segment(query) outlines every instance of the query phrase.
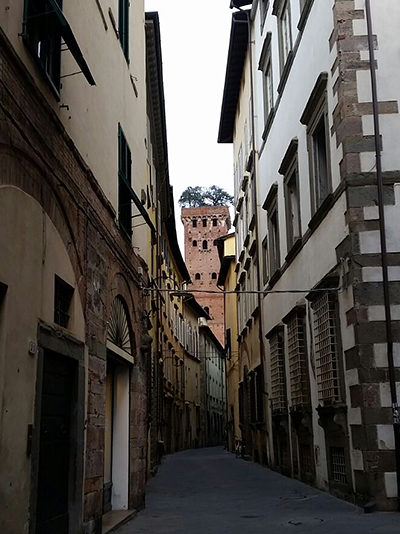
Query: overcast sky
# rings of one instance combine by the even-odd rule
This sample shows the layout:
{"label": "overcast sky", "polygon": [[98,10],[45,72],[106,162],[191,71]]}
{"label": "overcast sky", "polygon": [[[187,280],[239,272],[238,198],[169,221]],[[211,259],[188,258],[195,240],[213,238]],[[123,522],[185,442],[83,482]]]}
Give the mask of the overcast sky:
{"label": "overcast sky", "polygon": [[184,254],[182,242],[183,227],[178,216],[180,211],[177,202],[183,190],[188,186],[208,186],[216,184],[233,194],[232,144],[219,145],[217,139],[228,49],[232,12],[229,8],[229,0],[214,0],[210,2],[197,2],[193,0],[145,0],[145,11],[155,11],[159,13],[163,62],[164,86],[165,95],[170,177],[174,190],[178,237]]}

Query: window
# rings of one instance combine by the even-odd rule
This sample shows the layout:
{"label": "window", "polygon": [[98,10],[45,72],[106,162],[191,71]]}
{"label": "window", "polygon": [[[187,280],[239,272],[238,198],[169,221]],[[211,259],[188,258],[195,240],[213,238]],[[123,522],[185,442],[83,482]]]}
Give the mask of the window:
{"label": "window", "polygon": [[327,155],[327,133],[326,128],[325,117],[323,114],[319,119],[310,135],[310,141],[312,154],[313,174],[314,179],[313,188],[315,209],[317,209],[321,206],[323,201],[327,196],[330,191],[328,178]]}
{"label": "window", "polygon": [[301,123],[307,126],[307,137],[309,157],[311,198],[313,215],[320,208],[331,192],[329,131],[328,120],[327,93],[327,73],[321,73],[318,79],[305,109],[301,118]]}
{"label": "window", "polygon": [[268,267],[269,263],[268,256],[268,237],[265,237],[262,243],[262,251],[263,249],[262,265],[263,283],[264,285],[268,282],[269,272]]}
{"label": "window", "polygon": [[211,276],[212,279],[215,280],[217,279],[217,273],[213,272]]}
{"label": "window", "polygon": [[197,219],[192,219],[192,227],[195,228],[197,227]]}
{"label": "window", "polygon": [[332,478],[335,483],[346,485],[347,483],[347,475],[345,455],[345,451],[344,447],[329,447],[330,456],[331,470]]}
{"label": "window", "polygon": [[225,348],[227,359],[230,360],[232,356],[232,354],[231,329],[229,328],[227,328],[225,332]]}
{"label": "window", "polygon": [[[60,86],[61,40],[61,33],[57,24],[57,19],[50,3],[45,0],[25,1],[25,13],[26,17],[25,30],[25,40],[31,52],[37,60],[53,87],[58,93]],[[62,8],[62,0],[54,0],[60,11]]]}
{"label": "window", "polygon": [[201,277],[200,273],[196,273],[195,275],[195,279],[198,280],[202,279],[201,278]]}
{"label": "window", "polygon": [[64,41],[66,47],[73,56],[87,80],[92,85],[96,84],[69,25],[62,11],[62,0],[25,0],[24,7],[24,16],[22,36],[24,41],[30,52],[39,65],[57,98],[59,100],[61,56],[61,42]]}
{"label": "window", "polygon": [[337,333],[336,304],[337,306],[335,295],[331,293],[323,293],[314,300],[312,307],[314,313],[313,322],[316,364],[316,377],[318,389],[318,399],[325,404],[331,404],[339,401],[341,397],[340,393],[338,359],[338,340]]}
{"label": "window", "polygon": [[263,80],[263,95],[264,117],[264,124],[267,124],[269,118],[274,105],[273,98],[273,77],[272,70],[271,47],[271,35],[270,31],[266,36],[263,46],[258,68],[262,72]]}
{"label": "window", "polygon": [[202,226],[205,227],[207,226],[207,219],[203,218],[202,221]]}
{"label": "window", "polygon": [[289,366],[290,378],[291,402],[294,409],[300,408],[310,404],[310,389],[307,363],[306,340],[305,311],[305,307],[298,307],[283,320],[287,325],[287,346]]}
{"label": "window", "polygon": [[119,179],[118,206],[118,215],[120,227],[130,236],[132,235],[131,201],[131,195],[130,191],[131,187],[131,167],[132,163],[131,158],[131,153],[121,127],[119,126],[118,140],[119,142],[119,149],[118,153],[119,157],[119,171],[118,175]]}
{"label": "window", "polygon": [[207,240],[203,240],[202,246],[203,250],[207,250],[208,249],[208,245]]}
{"label": "window", "polygon": [[281,71],[282,72],[285,66],[287,60],[292,49],[291,17],[290,12],[290,4],[289,0],[284,0],[280,3],[280,7],[275,12],[278,18],[279,51],[280,55],[280,59]]}
{"label": "window", "polygon": [[260,0],[260,7],[261,23],[261,27],[263,27],[268,9],[270,0]]}
{"label": "window", "polygon": [[215,228],[217,226],[218,222],[219,221],[215,218],[213,218],[212,220],[212,224]]}
{"label": "window", "polygon": [[118,26],[119,38],[124,55],[127,61],[129,61],[129,0],[119,0],[119,22]]}
{"label": "window", "polygon": [[271,405],[273,413],[281,413],[286,411],[287,407],[286,381],[285,374],[284,347],[283,327],[273,328],[273,331],[268,335],[270,347],[271,375]]}
{"label": "window", "polygon": [[195,247],[197,247],[197,240],[193,240],[192,242],[192,246]]}
{"label": "window", "polygon": [[301,236],[300,219],[300,211],[299,190],[298,175],[297,162],[295,162],[289,172],[285,182],[286,210],[287,229],[288,251]]}
{"label": "window", "polygon": [[269,266],[269,275],[271,278],[280,266],[280,253],[279,232],[278,209],[278,200],[277,196],[278,188],[277,184],[273,184],[265,202],[264,206],[267,211],[268,248]]}
{"label": "window", "polygon": [[54,297],[54,322],[64,328],[68,327],[70,316],[70,309],[74,288],[67,283],[55,274]]}
{"label": "window", "polygon": [[300,213],[299,184],[297,151],[298,147],[298,141],[296,137],[291,142],[282,161],[279,173],[284,175],[284,186],[286,210],[287,249],[290,251],[294,244],[301,236]]}

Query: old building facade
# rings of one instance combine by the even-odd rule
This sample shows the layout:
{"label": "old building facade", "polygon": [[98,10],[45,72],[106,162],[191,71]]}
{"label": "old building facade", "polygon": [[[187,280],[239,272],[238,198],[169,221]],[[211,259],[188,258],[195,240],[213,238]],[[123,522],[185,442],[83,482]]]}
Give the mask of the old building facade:
{"label": "old building facade", "polygon": [[236,284],[236,271],[235,234],[231,233],[217,240],[217,244],[221,263],[217,284],[225,290],[224,301],[225,347],[226,385],[226,442],[228,450],[232,452],[246,452],[242,448],[242,435],[240,421],[239,390],[240,368],[241,360],[238,348],[237,305]]}
{"label": "old building facade", "polygon": [[103,516],[124,517],[144,502],[147,441],[147,365],[151,346],[147,313],[150,303],[141,288],[148,285],[147,266],[151,263],[154,226],[142,201],[150,189],[146,167],[146,132],[145,43],[143,3],[114,2],[107,13],[97,2],[79,11],[69,2],[27,0],[14,2],[0,13],[1,67],[0,95],[1,179],[0,191],[1,295],[0,355],[1,369],[1,478],[0,482],[1,532],[101,532]]}
{"label": "old building facade", "polygon": [[[398,77],[392,75],[393,42],[383,37],[393,32],[400,15],[397,4],[389,0],[383,5],[362,0],[317,2],[310,0],[265,0],[257,2],[232,1],[236,17],[247,20],[251,38],[232,42],[228,62],[233,59],[240,65],[240,81],[231,80],[231,101],[237,104],[233,118],[223,106],[222,117],[230,119],[231,134],[239,124],[243,105],[237,105],[247,85],[254,103],[254,170],[257,187],[257,214],[260,232],[257,247],[261,266],[263,299],[261,313],[262,330],[265,341],[265,389],[268,396],[268,463],[277,469],[358,503],[375,502],[380,509],[395,509],[400,469],[395,460],[399,450],[397,403],[398,380],[397,265],[400,244],[395,234],[398,205],[399,162],[393,134],[398,129]],[[246,177],[252,163],[241,158],[233,145],[239,181]],[[386,254],[381,252],[383,215],[386,223]],[[245,55],[250,54],[251,76],[246,76]],[[377,80],[377,94],[370,87],[374,74]],[[383,15],[385,8],[391,12],[390,22]]]}

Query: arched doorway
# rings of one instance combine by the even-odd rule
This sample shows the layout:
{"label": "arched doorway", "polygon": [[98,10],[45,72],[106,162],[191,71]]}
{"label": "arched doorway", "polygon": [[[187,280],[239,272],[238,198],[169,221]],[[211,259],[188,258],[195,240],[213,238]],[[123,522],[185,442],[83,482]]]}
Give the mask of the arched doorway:
{"label": "arched doorway", "polygon": [[113,510],[127,510],[129,499],[129,416],[130,394],[130,368],[134,362],[133,351],[133,339],[127,304],[121,296],[117,296],[113,301],[107,333],[107,339],[106,343],[107,351],[106,395],[105,416],[105,441],[104,466],[103,514]]}

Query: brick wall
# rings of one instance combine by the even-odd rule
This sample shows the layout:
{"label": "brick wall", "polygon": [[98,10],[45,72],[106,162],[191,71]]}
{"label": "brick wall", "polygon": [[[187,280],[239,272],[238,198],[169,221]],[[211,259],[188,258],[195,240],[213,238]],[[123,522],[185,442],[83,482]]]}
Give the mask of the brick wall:
{"label": "brick wall", "polygon": [[[230,227],[229,209],[225,206],[204,206],[195,208],[182,208],[181,219],[184,225],[184,235],[185,261],[192,280],[192,285],[189,289],[200,290],[209,290],[214,291],[218,290],[216,283],[220,267],[220,261],[215,241],[218,238],[227,234]],[[209,324],[215,334],[224,347],[224,301],[223,294],[203,293],[195,293],[196,298],[202,307],[208,307],[212,319]]]}

